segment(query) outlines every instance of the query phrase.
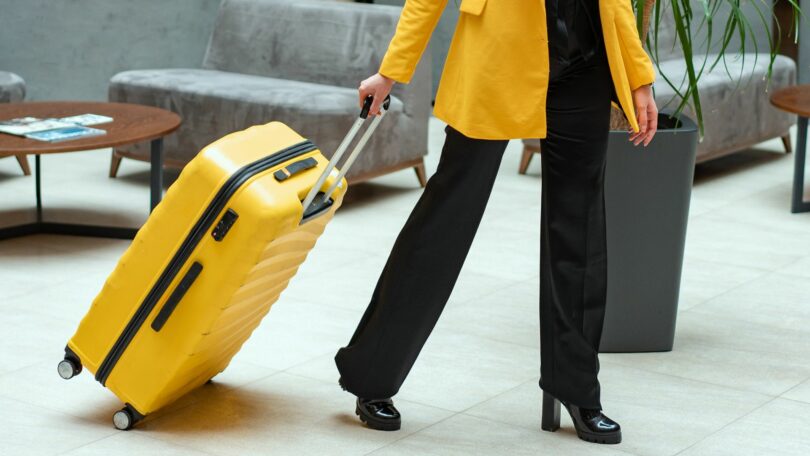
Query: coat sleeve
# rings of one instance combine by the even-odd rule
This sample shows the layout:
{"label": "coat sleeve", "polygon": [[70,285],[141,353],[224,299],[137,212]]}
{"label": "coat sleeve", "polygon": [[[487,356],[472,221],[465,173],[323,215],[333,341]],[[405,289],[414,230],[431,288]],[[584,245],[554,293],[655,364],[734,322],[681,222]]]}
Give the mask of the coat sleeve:
{"label": "coat sleeve", "polygon": [[618,0],[619,9],[615,15],[616,26],[620,31],[622,45],[624,49],[624,56],[626,71],[631,90],[654,82],[656,78],[654,67],[649,56],[645,50],[639,37],[638,29],[636,25],[636,17],[632,7],[630,0]]}
{"label": "coat sleeve", "polygon": [[447,0],[406,0],[396,30],[381,64],[379,72],[383,75],[400,83],[408,83],[414,74],[417,65],[423,53],[447,3]]}

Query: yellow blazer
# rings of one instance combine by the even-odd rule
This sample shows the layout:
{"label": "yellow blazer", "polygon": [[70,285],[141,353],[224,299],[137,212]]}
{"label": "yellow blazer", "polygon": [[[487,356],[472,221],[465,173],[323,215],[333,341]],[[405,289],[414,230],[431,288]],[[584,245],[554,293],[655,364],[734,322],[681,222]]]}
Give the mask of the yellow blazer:
{"label": "yellow blazer", "polygon": [[[544,138],[546,134],[546,115],[545,104],[549,73],[548,41],[544,0],[461,0],[460,16],[446,61],[435,102],[434,115],[467,136],[482,139]],[[629,0],[599,0],[599,10],[607,55],[617,100],[635,132],[638,128],[631,91],[655,80],[654,68],[639,39],[634,14]],[[404,7],[394,36],[380,66],[380,73],[400,83],[409,82],[448,0],[407,0]]]}

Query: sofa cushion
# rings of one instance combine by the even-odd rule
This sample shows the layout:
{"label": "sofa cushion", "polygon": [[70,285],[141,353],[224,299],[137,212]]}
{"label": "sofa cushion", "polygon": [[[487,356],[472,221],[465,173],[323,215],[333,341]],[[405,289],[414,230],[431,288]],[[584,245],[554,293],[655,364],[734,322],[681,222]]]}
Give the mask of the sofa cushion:
{"label": "sofa cushion", "polygon": [[13,73],[0,71],[0,102],[14,102],[23,100],[26,92],[26,88],[24,80],[19,76]]}
{"label": "sofa cushion", "polygon": [[328,1],[274,0],[223,0],[203,64],[203,68],[273,77],[353,88],[362,80],[370,75],[369,69],[379,66],[395,30],[401,9],[397,7],[378,5],[371,7],[367,5]]}
{"label": "sofa cushion", "polygon": [[[113,77],[109,89],[109,100],[136,103],[161,107],[178,113],[184,121],[178,132],[166,138],[167,159],[185,163],[195,156],[202,148],[226,134],[275,120],[284,122],[319,146],[325,155],[331,156],[359,113],[356,89],[203,69],[128,70]],[[423,151],[400,150],[400,145],[408,142],[397,136],[413,130],[407,123],[414,121],[402,114],[403,104],[398,98],[392,97],[391,107],[388,115],[368,145],[366,152],[358,158],[349,176],[361,174],[421,157]],[[148,156],[147,145],[143,144],[126,149],[142,156]]]}
{"label": "sofa cushion", "polygon": [[[725,65],[721,61],[711,71],[707,65],[698,82],[704,123],[704,138],[697,146],[697,160],[700,161],[749,146],[761,141],[786,134],[796,117],[775,108],[769,103],[769,96],[774,90],[794,84],[796,79],[796,63],[786,56],[778,55],[775,60],[770,81],[766,79],[769,59],[768,54],[745,53],[739,58],[735,55],[727,55]],[[668,60],[660,63],[655,86],[655,97],[659,110],[675,110],[680,99],[664,78],[665,74],[676,87],[685,87],[685,66],[683,60]],[[692,106],[685,106],[684,113],[692,119],[696,119]],[[701,65],[704,57],[700,55],[695,58],[695,65]],[[709,54],[709,64],[716,58],[717,54]]]}

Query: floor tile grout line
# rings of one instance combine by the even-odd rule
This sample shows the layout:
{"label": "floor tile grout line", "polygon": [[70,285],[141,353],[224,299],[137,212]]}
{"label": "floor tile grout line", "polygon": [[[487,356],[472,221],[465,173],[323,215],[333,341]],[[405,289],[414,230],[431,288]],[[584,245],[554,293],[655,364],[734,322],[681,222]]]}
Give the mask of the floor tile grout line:
{"label": "floor tile grout line", "polygon": [[[772,269],[761,267],[748,265],[744,265],[715,260],[702,258],[693,258],[687,261],[695,261],[717,265],[727,266],[744,269],[754,270],[760,272],[775,272],[777,269]],[[793,264],[792,262],[788,264]]]}
{"label": "floor tile grout line", "polygon": [[[212,456],[218,456],[214,453],[195,448],[182,444],[173,442],[169,442],[152,436],[147,433],[141,433],[137,435],[146,438],[154,442],[180,447],[194,452]],[[108,436],[81,445],[57,454],[59,456],[67,454],[112,438],[119,436],[123,432],[131,432],[129,431],[119,431]]]}
{"label": "floor tile grout line", "polygon": [[[765,327],[775,330],[792,330],[779,324],[771,322],[752,321],[734,316],[726,315],[722,318],[731,319],[737,322]],[[698,305],[696,305],[682,311],[682,313],[691,312],[695,311],[694,314],[705,316],[711,316],[719,318],[717,313],[709,311],[705,312],[699,309],[695,310]],[[809,330],[802,328],[794,329],[791,331],[806,332]],[[756,353],[751,351],[737,349],[735,350],[751,353]]]}
{"label": "floor tile grout line", "polygon": [[401,441],[420,433],[431,428],[452,418],[460,414],[455,412],[450,415],[434,423],[432,423],[414,432],[405,435],[390,442],[388,442],[381,446],[369,452],[364,454],[364,456],[368,456],[374,453],[390,446],[397,442]]}
{"label": "floor tile grout line", "polygon": [[[742,393],[755,394],[768,397],[772,399],[780,397],[773,394],[739,388],[727,385],[711,382],[704,380],[677,375],[669,373],[660,372],[627,364],[615,362],[616,361],[608,361],[608,364],[618,364],[625,368],[629,368],[643,371],[649,373],[666,376],[683,380],[691,381],[722,388]],[[794,386],[794,387],[803,382],[803,379],[801,382]]]}
{"label": "floor tile grout line", "polygon": [[54,453],[58,456],[64,455],[69,453],[80,449],[114,437],[120,434],[114,433],[109,435],[108,435],[90,442],[83,443],[77,446],[71,448],[62,452]]}
{"label": "floor tile grout line", "polygon": [[[515,424],[487,417],[483,417],[478,415],[474,415],[467,413],[473,408],[484,403],[488,402],[522,387],[530,382],[534,383],[534,379],[524,382],[514,388],[492,397],[466,409],[458,413],[469,417],[481,419],[495,423],[509,426],[513,426],[529,430],[540,430],[539,423],[536,429],[529,428],[528,426],[515,425]],[[638,454],[618,448],[616,450],[632,455],[636,455]],[[541,392],[538,398],[538,402],[542,400],[542,390],[538,385],[537,389]]]}
{"label": "floor tile grout line", "polygon": [[794,403],[800,404],[806,406],[810,405],[810,401],[806,401],[798,399],[795,399],[787,397],[779,396],[774,399],[778,399],[788,401]]}
{"label": "floor tile grout line", "polygon": [[217,456],[217,453],[213,453],[208,451],[203,450],[180,443],[166,441],[159,438],[155,436],[148,434],[143,434],[143,437],[149,438],[150,440],[161,443],[166,443],[190,450],[196,452],[212,456]]}
{"label": "floor tile grout line", "polygon": [[692,306],[688,308],[683,310],[683,312],[689,312],[702,305],[726,295],[727,294],[740,288],[751,284],[752,281],[760,280],[777,273],[777,270],[769,270],[758,276],[750,280],[745,281],[730,288],[712,297]]}
{"label": "floor tile grout line", "polygon": [[[807,281],[810,280],[810,277],[805,275],[797,274],[798,273],[785,272],[781,270],[774,270],[772,272],[778,275],[790,277],[790,278],[803,279]],[[801,257],[796,262],[803,260],[804,259],[808,257]],[[791,264],[784,266],[786,267],[791,265],[795,263],[789,263]]]}
{"label": "floor tile grout line", "polygon": [[769,404],[778,399],[779,398],[775,397],[763,403],[726,424],[715,431],[707,435],[672,456],[676,456],[681,454],[705,441],[715,435],[721,432],[725,429],[741,420]]}
{"label": "floor tile grout line", "polygon": [[[785,390],[776,397],[782,398],[785,394],[786,394],[802,385],[803,384],[807,382],[810,382],[810,376],[808,376],[808,377],[796,384]],[[810,404],[810,401],[801,401],[804,402],[809,402]]]}
{"label": "floor tile grout line", "polygon": [[[28,402],[9,396],[3,396],[5,399],[10,400],[29,407],[46,410],[59,415],[63,415],[67,417],[75,418],[79,420],[95,423],[94,421],[57,410]],[[93,440],[92,442],[86,442],[63,452],[55,453],[59,455],[63,454],[69,451],[73,451],[86,445],[92,443],[94,443],[112,436],[118,435],[110,429],[110,434],[104,436]]]}

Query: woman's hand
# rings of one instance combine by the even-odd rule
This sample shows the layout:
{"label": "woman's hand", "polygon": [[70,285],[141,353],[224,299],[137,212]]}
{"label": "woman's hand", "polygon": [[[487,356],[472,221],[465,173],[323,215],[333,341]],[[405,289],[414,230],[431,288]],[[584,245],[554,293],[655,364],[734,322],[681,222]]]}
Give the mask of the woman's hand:
{"label": "woman's hand", "polygon": [[379,115],[381,105],[392,89],[395,81],[378,73],[361,82],[359,89],[359,105],[362,110],[366,98],[370,95],[375,97],[370,110],[370,114],[375,115]]}
{"label": "woman's hand", "polygon": [[648,84],[633,90],[632,94],[639,126],[639,133],[634,133],[631,128],[630,133],[629,141],[633,141],[635,146],[642,142],[645,148],[653,138],[657,130],[658,110],[653,95],[651,85]]}

